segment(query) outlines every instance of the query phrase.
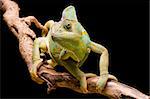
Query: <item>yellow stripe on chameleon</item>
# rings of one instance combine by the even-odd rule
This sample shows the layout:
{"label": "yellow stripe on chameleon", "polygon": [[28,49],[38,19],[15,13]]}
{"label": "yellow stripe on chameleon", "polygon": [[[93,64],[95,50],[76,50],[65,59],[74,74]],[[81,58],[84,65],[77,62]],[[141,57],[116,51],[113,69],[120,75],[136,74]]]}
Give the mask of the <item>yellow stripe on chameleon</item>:
{"label": "yellow stripe on chameleon", "polygon": [[81,35],[87,34],[87,32],[85,31],[81,33],[83,34]]}

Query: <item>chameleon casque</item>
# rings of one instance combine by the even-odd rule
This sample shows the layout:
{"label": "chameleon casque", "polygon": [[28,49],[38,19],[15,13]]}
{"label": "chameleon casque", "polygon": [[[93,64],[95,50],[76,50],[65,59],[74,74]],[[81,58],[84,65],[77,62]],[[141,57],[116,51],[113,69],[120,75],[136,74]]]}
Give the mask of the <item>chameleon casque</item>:
{"label": "chameleon casque", "polygon": [[43,60],[40,56],[44,54],[44,53],[48,53],[49,54],[51,59],[47,59],[47,63],[52,66],[54,67],[57,65],[64,66],[69,72],[71,74],[80,82],[80,86],[81,90],[85,93],[88,92],[87,87],[87,83],[86,78],[96,76],[95,74],[91,73],[85,73],[78,68],[84,63],[88,56],[91,50],[92,51],[96,53],[101,54],[100,57],[99,65],[100,71],[100,77],[97,83],[97,89],[101,92],[104,88],[108,79],[112,79],[117,80],[115,76],[111,75],[108,72],[109,58],[108,50],[103,46],[90,40],[90,38],[87,32],[80,23],[77,19],[76,12],[74,6],[69,6],[63,10],[61,21],[57,22],[52,21],[54,20],[49,20],[49,21],[45,23],[44,27],[48,29],[48,33],[43,30],[42,33],[42,37],[39,37],[34,40],[33,53],[32,59],[33,63],[33,67],[29,70],[31,75],[32,80],[33,80],[39,84],[42,84],[44,81],[37,74],[37,70],[39,67],[39,62],[40,64]]}

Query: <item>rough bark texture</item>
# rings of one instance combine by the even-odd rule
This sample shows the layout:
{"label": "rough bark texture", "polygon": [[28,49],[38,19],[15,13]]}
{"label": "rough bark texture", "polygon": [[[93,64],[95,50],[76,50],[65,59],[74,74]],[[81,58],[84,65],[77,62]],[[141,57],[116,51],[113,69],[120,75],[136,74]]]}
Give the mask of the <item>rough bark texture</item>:
{"label": "rough bark texture", "polygon": [[[30,23],[34,23],[35,24],[37,28],[43,29],[46,31],[47,31],[38,21],[35,17],[31,16],[26,17],[22,18],[19,17],[19,8],[17,4],[13,1],[9,0],[2,0],[0,1],[1,9],[3,12],[3,20],[5,21],[9,28],[12,32],[17,38],[19,42],[19,49],[23,59],[24,59],[29,69],[32,65],[32,53],[33,41],[32,39],[36,37],[35,33],[28,27],[32,24]],[[127,96],[138,99],[150,99],[150,97],[142,93],[136,89],[121,83],[109,80],[104,90],[105,91],[99,92],[96,89],[96,83],[99,77],[98,76],[96,77],[88,78],[87,80],[88,84],[88,88],[89,92],[86,94],[91,93],[96,93],[107,96],[111,98],[115,98],[116,99],[120,98],[124,96]],[[53,90],[54,90],[59,87],[65,87],[73,90],[77,92],[82,93],[79,87],[79,83],[78,82],[74,77],[67,73],[63,73],[57,72],[52,68],[51,68],[43,63],[39,70],[38,71],[39,76],[47,82],[48,88],[48,93],[50,93],[52,89]]]}

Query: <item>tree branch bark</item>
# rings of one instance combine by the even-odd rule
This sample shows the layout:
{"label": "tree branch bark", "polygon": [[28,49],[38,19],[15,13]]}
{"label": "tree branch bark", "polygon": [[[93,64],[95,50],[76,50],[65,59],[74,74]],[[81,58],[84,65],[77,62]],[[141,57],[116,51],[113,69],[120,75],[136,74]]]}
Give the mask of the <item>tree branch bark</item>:
{"label": "tree branch bark", "polygon": [[[32,53],[33,41],[32,39],[36,37],[36,34],[28,27],[32,24],[30,23],[34,23],[35,24],[37,28],[46,30],[38,21],[35,17],[31,16],[26,17],[22,18],[19,17],[19,12],[20,8],[18,6],[14,1],[8,0],[1,0],[0,3],[1,5],[2,3],[1,9],[3,12],[3,19],[6,23],[11,31],[17,38],[19,42],[19,49],[23,59],[24,59],[29,69],[32,65]],[[96,77],[88,78],[87,80],[88,84],[88,88],[89,92],[86,94],[91,93],[95,93],[107,96],[111,98],[113,98],[117,99],[123,96],[127,96],[138,99],[150,99],[150,97],[149,96],[142,93],[136,89],[121,83],[109,80],[105,88],[101,93],[96,90],[96,83],[99,77],[98,76]],[[71,75],[67,73],[63,73],[57,72],[51,67],[46,65],[43,63],[38,72],[39,76],[46,82],[47,82],[48,87],[48,91],[49,93],[59,87],[65,87],[73,90],[77,92],[82,93],[79,87],[79,84],[77,80]]]}

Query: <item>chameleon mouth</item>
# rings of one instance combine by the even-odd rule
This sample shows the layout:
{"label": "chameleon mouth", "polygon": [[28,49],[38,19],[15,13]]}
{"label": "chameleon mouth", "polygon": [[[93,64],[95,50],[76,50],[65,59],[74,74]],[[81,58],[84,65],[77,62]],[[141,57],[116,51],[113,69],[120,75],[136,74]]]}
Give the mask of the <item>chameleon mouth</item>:
{"label": "chameleon mouth", "polygon": [[59,39],[58,35],[55,35],[57,34],[52,32],[51,35],[52,40],[57,42],[58,41],[59,41],[60,37]]}
{"label": "chameleon mouth", "polygon": [[54,36],[51,36],[52,40],[54,40]]}
{"label": "chameleon mouth", "polygon": [[53,41],[56,41],[55,33],[51,33],[51,37]]}

